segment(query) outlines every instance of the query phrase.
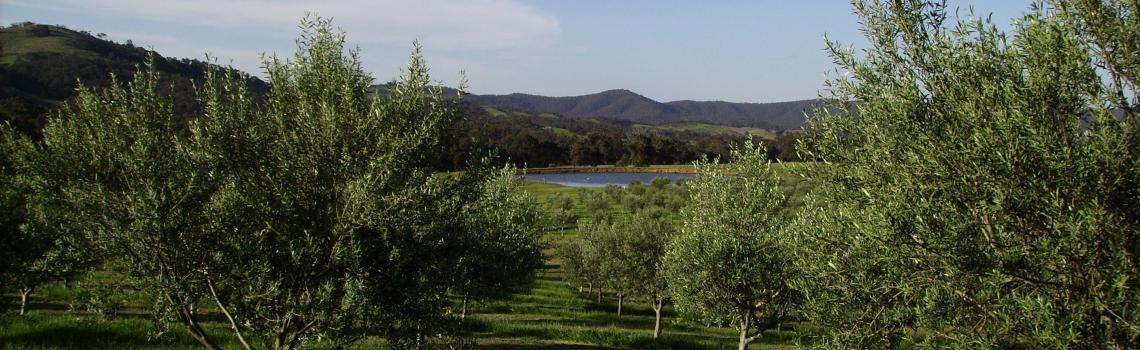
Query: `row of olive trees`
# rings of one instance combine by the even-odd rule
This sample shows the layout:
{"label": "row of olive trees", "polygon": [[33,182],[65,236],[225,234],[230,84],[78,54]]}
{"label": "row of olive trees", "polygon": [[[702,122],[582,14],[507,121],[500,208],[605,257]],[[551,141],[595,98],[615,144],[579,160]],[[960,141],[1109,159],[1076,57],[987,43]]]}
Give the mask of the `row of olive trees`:
{"label": "row of olive trees", "polygon": [[648,186],[635,183],[624,189],[618,186],[608,186],[602,189],[582,192],[581,197],[587,216],[578,223],[579,236],[560,245],[558,253],[562,260],[562,265],[570,282],[595,294],[599,303],[605,290],[617,297],[617,317],[621,317],[626,297],[644,298],[655,312],[654,338],[660,337],[663,329],[662,318],[664,307],[670,299],[660,266],[665,244],[675,231],[676,219],[670,215],[670,206],[676,205],[683,196],[684,186],[671,186],[668,179],[658,177]]}
{"label": "row of olive trees", "polygon": [[685,211],[685,224],[667,246],[663,264],[667,283],[679,309],[714,320],[734,319],[741,331],[740,349],[790,312],[822,327],[825,335],[809,343],[826,348],[941,348],[1126,349],[1140,347],[1140,117],[1137,113],[1140,64],[1140,7],[1134,2],[1107,0],[1057,0],[1036,5],[1012,25],[1017,34],[1006,35],[987,19],[964,18],[951,25],[944,4],[918,0],[854,1],[870,46],[860,54],[831,41],[827,48],[840,68],[824,100],[835,102],[819,109],[808,125],[800,149],[819,163],[791,168],[813,185],[797,215],[789,213],[776,177],[751,149],[737,151],[738,162],[723,168],[702,168],[701,178],[691,186],[692,202]]}
{"label": "row of olive trees", "polygon": [[264,65],[272,91],[264,100],[252,96],[238,77],[215,71],[208,75],[197,91],[204,115],[186,124],[176,120],[168,87],[160,86],[158,72],[149,65],[130,81],[98,91],[81,87],[75,100],[62,108],[44,130],[42,143],[36,144],[5,133],[3,161],[4,201],[4,245],[4,275],[25,278],[25,285],[35,285],[28,275],[53,273],[53,259],[71,259],[71,247],[80,246],[93,258],[121,260],[140,287],[155,299],[156,326],[176,319],[203,347],[218,348],[217,342],[201,323],[200,304],[212,304],[243,347],[295,348],[310,339],[323,338],[339,347],[369,335],[383,335],[396,347],[425,347],[433,335],[448,334],[453,321],[445,312],[450,291],[466,299],[495,297],[528,282],[541,262],[534,201],[517,191],[512,168],[495,171],[479,160],[461,175],[439,174],[428,167],[444,130],[459,116],[454,99],[444,98],[441,88],[432,86],[417,44],[405,73],[385,97],[370,95],[371,77],[362,70],[355,51],[344,52],[344,37],[322,18],[306,18],[296,54],[291,59],[267,58]]}
{"label": "row of olive trees", "polygon": [[791,284],[800,273],[792,258],[792,246],[796,243],[779,233],[792,217],[790,206],[793,193],[785,193],[784,183],[770,166],[764,148],[750,142],[731,151],[734,162],[722,165],[718,160],[697,163],[699,177],[689,183],[690,203],[682,211],[683,223],[677,233],[667,242],[661,266],[671,294],[679,311],[696,319],[712,324],[735,326],[739,330],[738,348],[743,350],[752,342],[763,337],[765,330],[776,328],[789,319],[803,297]]}
{"label": "row of olive trees", "polygon": [[[763,336],[763,332],[787,321],[801,299],[791,285],[791,278],[796,276],[789,240],[775,233],[792,220],[791,195],[785,193],[784,182],[769,168],[763,147],[749,143],[733,151],[734,163],[722,164],[717,161],[697,163],[700,177],[673,188],[658,180],[649,186],[634,184],[625,189],[616,186],[582,193],[582,197],[588,217],[579,223],[580,236],[563,244],[559,252],[568,278],[572,283],[594,290],[600,298],[603,289],[617,296],[618,317],[626,296],[646,297],[656,314],[655,337],[660,337],[662,308],[673,299],[683,314],[711,324],[734,325],[740,330],[740,346],[744,347]],[[689,199],[677,219],[668,215],[678,210],[674,197]]]}
{"label": "row of olive trees", "polygon": [[622,317],[622,308],[627,297],[644,298],[655,312],[654,338],[659,337],[662,331],[662,313],[664,305],[669,299],[663,275],[659,268],[659,263],[664,251],[664,243],[675,229],[669,218],[646,211],[619,217],[611,221],[584,221],[580,228],[580,238],[563,244],[560,251],[565,269],[571,280],[596,289],[599,296],[603,288],[608,289],[617,297],[617,318]]}

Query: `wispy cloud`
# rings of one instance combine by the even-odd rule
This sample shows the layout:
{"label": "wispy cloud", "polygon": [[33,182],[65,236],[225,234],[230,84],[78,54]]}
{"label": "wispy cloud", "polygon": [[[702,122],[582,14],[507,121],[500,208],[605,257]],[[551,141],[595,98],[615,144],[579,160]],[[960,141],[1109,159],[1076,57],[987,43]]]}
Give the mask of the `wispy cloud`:
{"label": "wispy cloud", "polygon": [[348,32],[350,41],[365,43],[406,44],[417,38],[434,49],[519,49],[556,47],[560,29],[559,21],[553,16],[534,7],[515,0],[430,0],[408,1],[384,0],[351,0],[329,1],[303,0],[210,0],[184,1],[159,0],[8,0],[9,4],[23,7],[144,19],[193,27],[199,26],[243,28],[271,28],[293,32],[299,20],[307,11],[334,18],[334,24]]}

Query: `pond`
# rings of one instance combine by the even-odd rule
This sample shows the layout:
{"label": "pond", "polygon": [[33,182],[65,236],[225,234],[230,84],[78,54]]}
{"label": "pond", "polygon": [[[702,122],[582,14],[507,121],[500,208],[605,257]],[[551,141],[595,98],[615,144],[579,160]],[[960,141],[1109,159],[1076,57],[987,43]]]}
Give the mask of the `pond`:
{"label": "pond", "polygon": [[538,182],[552,183],[570,187],[591,188],[603,187],[611,184],[624,187],[634,181],[638,181],[644,184],[648,184],[655,178],[661,177],[669,179],[671,183],[679,179],[694,179],[697,174],[663,173],[558,173],[556,174],[529,174],[521,176],[526,180]]}

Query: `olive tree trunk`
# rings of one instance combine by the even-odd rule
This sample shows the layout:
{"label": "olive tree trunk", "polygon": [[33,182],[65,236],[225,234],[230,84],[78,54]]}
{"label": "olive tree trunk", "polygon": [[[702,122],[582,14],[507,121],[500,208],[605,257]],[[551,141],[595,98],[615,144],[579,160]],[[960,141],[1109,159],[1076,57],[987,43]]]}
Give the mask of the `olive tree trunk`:
{"label": "olive tree trunk", "polygon": [[655,325],[653,335],[654,339],[659,338],[662,333],[662,311],[664,303],[664,298],[652,298],[651,301],[651,305],[655,313]]}
{"label": "olive tree trunk", "polygon": [[741,316],[739,340],[738,346],[738,350],[746,350],[749,344],[763,336],[763,332],[765,328],[762,324],[758,325],[757,334],[750,336],[748,334],[749,330],[754,326],[751,323],[753,316],[751,311],[744,311]]}
{"label": "olive tree trunk", "polygon": [[467,315],[469,311],[469,296],[465,294],[462,299],[462,302],[460,318],[461,320],[465,320]]}
{"label": "olive tree trunk", "polygon": [[624,293],[622,292],[618,292],[617,295],[618,299],[617,306],[617,318],[620,319],[622,315],[622,307],[624,299]]}
{"label": "olive tree trunk", "polygon": [[33,290],[33,287],[23,287],[21,290],[20,304],[19,315],[25,315],[26,312],[27,300]]}

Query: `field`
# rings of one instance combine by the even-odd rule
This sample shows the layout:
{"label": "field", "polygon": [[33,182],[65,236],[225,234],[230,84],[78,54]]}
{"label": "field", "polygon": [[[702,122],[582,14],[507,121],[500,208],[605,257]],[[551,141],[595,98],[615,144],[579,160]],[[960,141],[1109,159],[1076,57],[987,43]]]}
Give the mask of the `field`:
{"label": "field", "polygon": [[[627,299],[622,318],[616,318],[614,299],[608,295],[599,303],[594,296],[581,293],[564,282],[559,260],[553,253],[558,244],[577,234],[573,229],[550,229],[544,236],[547,260],[535,283],[529,290],[515,295],[509,300],[475,304],[463,327],[474,337],[479,349],[728,349],[735,347],[737,334],[734,329],[708,326],[678,319],[676,311],[666,306],[664,333],[661,339],[652,339],[653,313],[645,301]],[[50,284],[33,294],[28,315],[21,316],[12,311],[0,315],[0,349],[60,349],[73,348],[106,349],[138,348],[153,349],[193,349],[199,347],[179,325],[171,323],[168,333],[156,338],[148,312],[150,307],[148,298],[129,289],[114,289],[110,297],[123,304],[112,319],[104,319],[89,310],[70,311],[70,300],[99,295],[100,287],[123,277],[113,271],[92,272],[78,281],[70,281],[68,289],[61,283]],[[799,337],[793,326],[770,332],[750,349],[792,349]],[[237,348],[238,344],[225,329],[218,314],[208,305],[203,305],[207,319],[206,324],[225,348]],[[524,188],[542,201],[557,193],[575,194],[581,190],[552,184],[526,183]],[[364,340],[353,347],[359,349],[384,348],[383,340],[373,338]],[[308,345],[313,348],[326,348],[330,345],[318,341]],[[15,302],[17,295],[5,295],[6,301]]]}

